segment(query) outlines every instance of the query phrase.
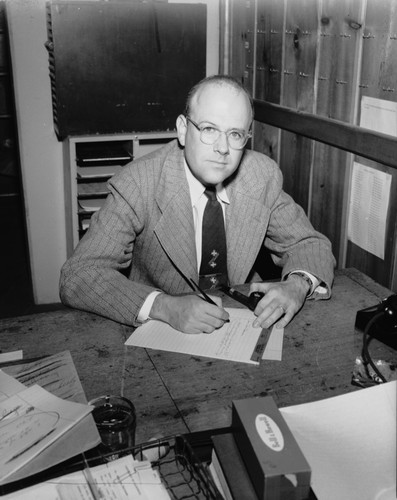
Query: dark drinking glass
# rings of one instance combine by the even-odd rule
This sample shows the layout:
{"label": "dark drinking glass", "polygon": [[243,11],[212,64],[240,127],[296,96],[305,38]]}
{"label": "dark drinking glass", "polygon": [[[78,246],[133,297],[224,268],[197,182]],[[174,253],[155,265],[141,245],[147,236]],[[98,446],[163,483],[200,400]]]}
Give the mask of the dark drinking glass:
{"label": "dark drinking glass", "polygon": [[124,397],[107,395],[94,399],[88,403],[94,406],[93,416],[102,441],[99,446],[99,450],[104,459],[109,461],[118,458],[124,454],[128,453],[132,450],[125,451],[135,445],[136,415],[135,408],[131,401]]}

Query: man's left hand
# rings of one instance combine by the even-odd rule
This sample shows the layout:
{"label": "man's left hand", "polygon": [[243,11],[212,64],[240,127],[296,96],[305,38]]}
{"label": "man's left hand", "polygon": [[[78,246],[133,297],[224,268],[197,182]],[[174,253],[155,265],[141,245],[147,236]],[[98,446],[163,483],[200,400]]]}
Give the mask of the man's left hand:
{"label": "man's left hand", "polygon": [[298,275],[290,274],[287,280],[281,282],[259,283],[251,283],[249,294],[255,291],[264,292],[264,296],[258,303],[254,312],[257,317],[253,323],[253,327],[270,328],[274,323],[277,328],[284,328],[301,308],[304,303],[309,291],[309,284]]}

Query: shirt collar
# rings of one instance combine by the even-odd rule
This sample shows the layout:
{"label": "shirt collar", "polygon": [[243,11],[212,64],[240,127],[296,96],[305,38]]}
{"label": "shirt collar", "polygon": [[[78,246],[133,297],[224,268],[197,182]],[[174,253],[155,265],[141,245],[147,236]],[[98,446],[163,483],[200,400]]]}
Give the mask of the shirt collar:
{"label": "shirt collar", "polygon": [[[191,198],[192,208],[196,205],[205,190],[205,186],[200,183],[194,176],[190,170],[185,159],[184,161],[184,165]],[[230,204],[230,202],[225,188],[222,183],[221,183],[216,186],[217,191],[217,195],[223,203]]]}

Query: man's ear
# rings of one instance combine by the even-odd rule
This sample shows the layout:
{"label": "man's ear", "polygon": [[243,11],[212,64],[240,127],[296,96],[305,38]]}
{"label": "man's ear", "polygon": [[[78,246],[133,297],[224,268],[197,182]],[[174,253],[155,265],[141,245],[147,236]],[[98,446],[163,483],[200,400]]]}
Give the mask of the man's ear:
{"label": "man's ear", "polygon": [[178,138],[179,141],[182,146],[185,146],[185,138],[187,130],[187,121],[185,116],[181,114],[182,115],[179,115],[176,121],[176,126],[177,130]]}

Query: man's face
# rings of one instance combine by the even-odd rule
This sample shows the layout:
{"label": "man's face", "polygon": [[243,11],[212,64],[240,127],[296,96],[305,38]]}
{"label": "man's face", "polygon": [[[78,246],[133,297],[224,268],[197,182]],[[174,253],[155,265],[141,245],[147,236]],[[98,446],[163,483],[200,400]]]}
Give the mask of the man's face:
{"label": "man's face", "polygon": [[[193,175],[204,185],[215,185],[222,182],[234,173],[238,167],[244,150],[237,150],[230,148],[226,134],[221,133],[217,141],[211,145],[205,144],[201,141],[199,130],[181,114],[177,121],[178,138],[184,148],[186,161]],[[193,99],[189,117],[200,126],[212,126],[224,132],[232,130],[237,130],[247,133],[251,123],[251,108],[247,96],[231,87],[208,84],[199,90]]]}

